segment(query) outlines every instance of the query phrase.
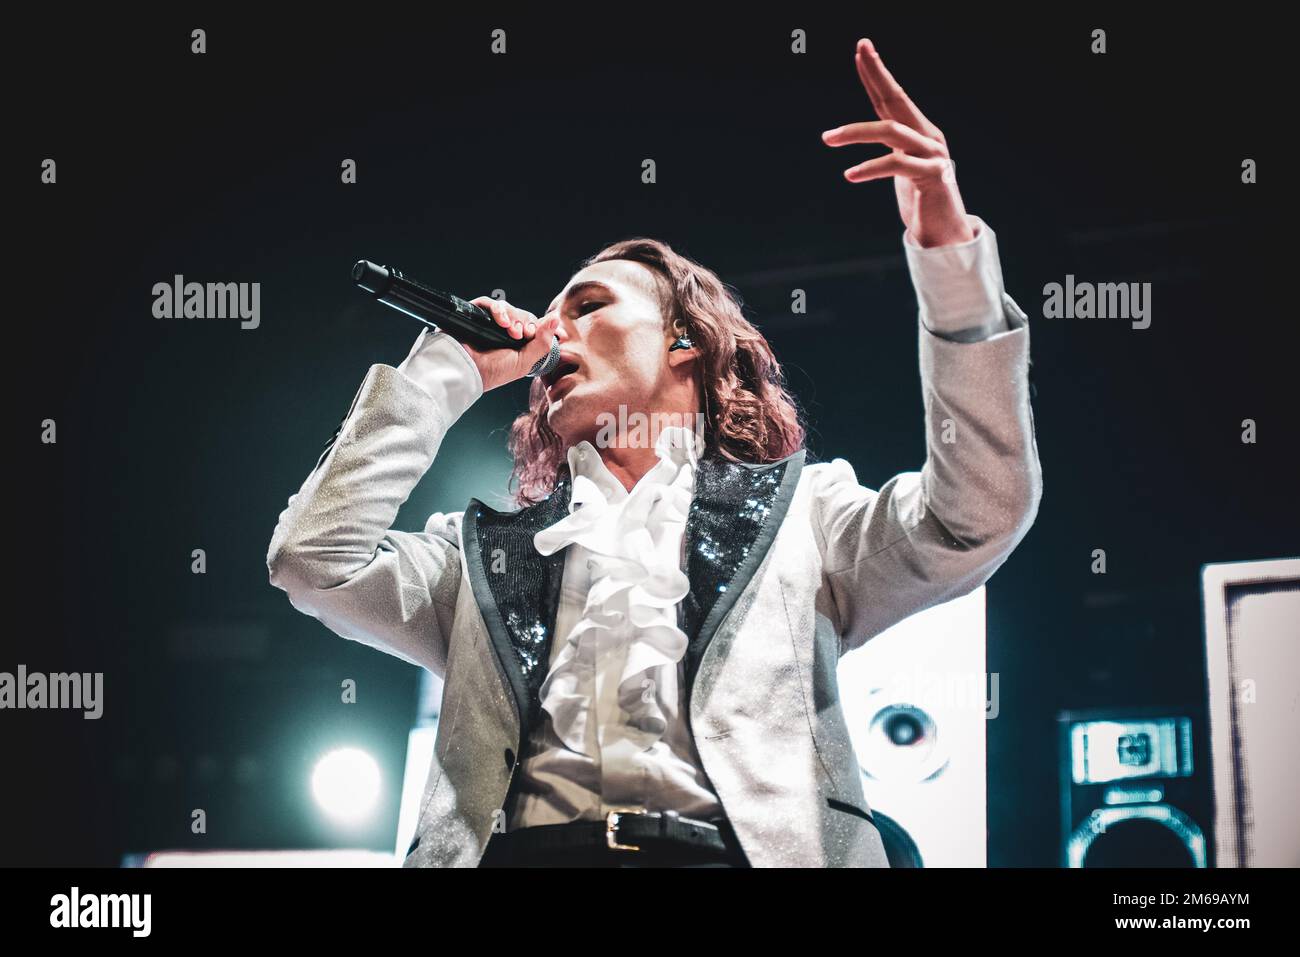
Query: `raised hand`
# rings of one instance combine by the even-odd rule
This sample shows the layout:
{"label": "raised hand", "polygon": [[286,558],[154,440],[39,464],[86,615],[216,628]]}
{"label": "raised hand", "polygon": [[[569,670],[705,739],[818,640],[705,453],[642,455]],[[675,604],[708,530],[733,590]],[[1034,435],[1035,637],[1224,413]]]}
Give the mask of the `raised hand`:
{"label": "raised hand", "polygon": [[880,120],[855,122],[822,133],[823,141],[832,148],[857,143],[881,143],[892,148],[890,154],[865,161],[844,171],[845,178],[856,183],[889,177],[893,179],[901,218],[914,240],[924,248],[973,240],[975,235],[959,193],[945,136],[916,106],[886,68],[870,39],[859,39],[855,55],[856,70]]}

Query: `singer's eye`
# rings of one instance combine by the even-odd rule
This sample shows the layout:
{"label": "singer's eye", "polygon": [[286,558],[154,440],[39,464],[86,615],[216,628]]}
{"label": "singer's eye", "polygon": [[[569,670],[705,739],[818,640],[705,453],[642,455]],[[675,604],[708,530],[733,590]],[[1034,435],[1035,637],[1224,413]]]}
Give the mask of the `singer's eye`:
{"label": "singer's eye", "polygon": [[594,306],[597,308],[601,307],[603,303],[596,301],[589,301],[583,303],[579,308],[579,315],[585,314],[589,306]]}

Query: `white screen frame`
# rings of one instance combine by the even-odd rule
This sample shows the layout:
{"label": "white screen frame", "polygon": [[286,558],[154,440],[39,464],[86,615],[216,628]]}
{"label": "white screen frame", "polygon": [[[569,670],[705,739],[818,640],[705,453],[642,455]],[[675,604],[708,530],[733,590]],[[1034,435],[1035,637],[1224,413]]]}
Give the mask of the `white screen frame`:
{"label": "white screen frame", "polygon": [[1249,867],[1254,864],[1252,824],[1239,800],[1235,773],[1243,756],[1238,753],[1233,728],[1234,689],[1238,686],[1238,676],[1234,671],[1229,629],[1229,592],[1236,587],[1294,583],[1300,588],[1300,558],[1205,564],[1201,570],[1208,691],[1209,695],[1208,710],[1214,793],[1216,867]]}

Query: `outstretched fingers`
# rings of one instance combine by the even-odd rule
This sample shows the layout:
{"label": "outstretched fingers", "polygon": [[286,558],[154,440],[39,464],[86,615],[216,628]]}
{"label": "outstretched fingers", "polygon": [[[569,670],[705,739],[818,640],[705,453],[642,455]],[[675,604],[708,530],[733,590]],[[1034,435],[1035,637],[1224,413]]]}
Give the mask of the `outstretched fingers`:
{"label": "outstretched fingers", "polygon": [[902,176],[919,183],[928,180],[944,180],[950,162],[945,157],[939,156],[928,158],[915,157],[904,153],[894,152],[887,155],[866,161],[845,171],[845,178],[851,182],[860,182],[896,176]]}
{"label": "outstretched fingers", "polygon": [[945,141],[942,132],[919,109],[888,70],[870,40],[864,38],[859,41],[855,56],[855,62],[859,76],[878,115],[883,119],[896,120],[941,143]]}
{"label": "outstretched fingers", "polygon": [[882,143],[915,156],[928,157],[946,154],[942,143],[913,129],[896,120],[880,120],[851,123],[823,133],[823,139],[826,144],[834,147],[859,143]]}

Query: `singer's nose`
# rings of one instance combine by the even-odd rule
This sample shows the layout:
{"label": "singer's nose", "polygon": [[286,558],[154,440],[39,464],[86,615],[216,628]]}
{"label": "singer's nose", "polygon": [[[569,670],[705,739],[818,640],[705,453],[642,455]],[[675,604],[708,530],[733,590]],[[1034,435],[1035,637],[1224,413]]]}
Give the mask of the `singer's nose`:
{"label": "singer's nose", "polygon": [[[554,333],[558,339],[562,342],[566,341],[570,337],[562,319],[557,324]],[[547,318],[549,319],[554,314],[550,314]]]}

